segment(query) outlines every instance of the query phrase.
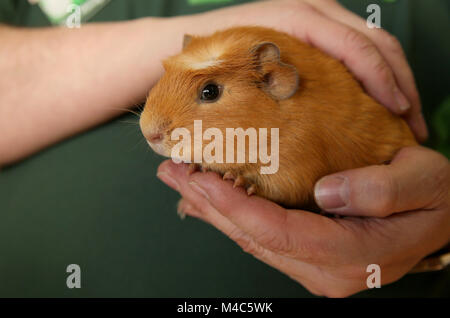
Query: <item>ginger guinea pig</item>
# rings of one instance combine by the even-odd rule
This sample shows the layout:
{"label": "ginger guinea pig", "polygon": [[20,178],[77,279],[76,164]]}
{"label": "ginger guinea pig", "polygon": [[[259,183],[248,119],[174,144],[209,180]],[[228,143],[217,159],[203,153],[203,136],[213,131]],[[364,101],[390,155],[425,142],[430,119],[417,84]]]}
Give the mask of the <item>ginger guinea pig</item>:
{"label": "ginger guinea pig", "polygon": [[[200,37],[185,36],[183,52],[164,61],[165,74],[151,90],[140,119],[141,130],[153,150],[162,155],[170,157],[183,138],[175,131],[182,126],[189,133],[192,139],[184,140],[194,151],[184,149],[178,152],[185,162],[196,162],[204,170],[216,171],[226,179],[234,179],[235,185],[245,187],[248,193],[259,195],[287,207],[314,207],[313,185],[323,176],[339,171],[388,162],[400,148],[417,144],[405,121],[394,115],[368,95],[343,64],[312,47],[287,34],[263,27],[236,27],[217,32],[210,36]],[[245,138],[245,144],[239,147],[237,142],[226,152],[233,151],[229,159],[236,159],[243,151],[246,161],[232,160],[214,161],[195,158],[195,151],[208,148],[213,156],[225,151],[226,143],[236,137],[227,135],[227,128],[258,129],[267,128],[267,152],[278,156],[278,170],[274,173],[262,173],[262,168],[268,163],[260,158],[250,161],[250,143],[255,136],[249,133]],[[195,137],[195,121],[201,121],[200,134],[212,128],[215,135]],[[211,149],[212,139],[224,147]],[[277,129],[278,134],[271,135],[272,129]],[[260,143],[256,148],[263,149]]]}

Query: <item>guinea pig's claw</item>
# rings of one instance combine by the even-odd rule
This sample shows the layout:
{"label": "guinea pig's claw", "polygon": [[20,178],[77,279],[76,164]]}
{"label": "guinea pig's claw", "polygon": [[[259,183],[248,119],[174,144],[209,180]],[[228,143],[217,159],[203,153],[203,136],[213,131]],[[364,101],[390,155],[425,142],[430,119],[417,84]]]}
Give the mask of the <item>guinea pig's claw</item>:
{"label": "guinea pig's claw", "polygon": [[238,176],[234,181],[233,188],[244,186],[246,185],[246,181],[244,177],[240,176]]}
{"label": "guinea pig's claw", "polygon": [[243,187],[245,188],[248,195],[250,196],[256,193],[257,192],[257,188],[255,184],[249,184],[246,179],[246,178],[240,175],[236,177],[231,171],[227,171],[223,176],[223,180],[232,180],[234,181],[233,186],[233,188],[239,187]]}
{"label": "guinea pig's claw", "polygon": [[187,174],[190,175],[196,172],[201,170],[201,166],[199,164],[195,163],[190,163],[188,167],[188,170]]}
{"label": "guinea pig's claw", "polygon": [[223,176],[223,180],[232,180],[234,181],[235,179],[235,175],[230,171],[226,171]]}
{"label": "guinea pig's claw", "polygon": [[255,184],[250,185],[247,189],[247,193],[249,197],[250,196],[254,194],[255,194],[257,189]]}

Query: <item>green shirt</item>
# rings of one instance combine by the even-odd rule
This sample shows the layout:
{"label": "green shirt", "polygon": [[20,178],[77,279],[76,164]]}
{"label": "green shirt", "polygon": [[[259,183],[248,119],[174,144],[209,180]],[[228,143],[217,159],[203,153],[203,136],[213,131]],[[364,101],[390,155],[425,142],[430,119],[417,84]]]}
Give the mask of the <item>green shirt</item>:
{"label": "green shirt", "polygon": [[[312,296],[301,285],[242,251],[236,244],[212,227],[194,219],[180,220],[175,212],[179,195],[155,178],[156,168],[163,159],[150,151],[144,142],[137,125],[126,123],[137,118],[127,115],[90,131],[69,139],[0,172],[0,297],[198,297],[234,297],[238,296],[259,297],[295,297]],[[450,81],[450,44],[446,33],[449,29],[449,1],[415,1],[399,0],[394,2],[347,0],[342,3],[352,10],[365,17],[367,4],[376,2],[382,5],[382,25],[397,36],[404,46],[415,73],[428,122],[437,125],[440,136],[433,132],[431,146],[448,147],[448,106],[440,106],[449,93]],[[115,21],[147,16],[166,16],[195,13],[247,1],[193,0],[113,0],[94,16],[93,21]],[[450,294],[450,270],[440,272],[408,275],[399,281],[376,290],[361,292],[358,296],[370,297],[405,296],[437,296]],[[50,24],[38,7],[29,5],[26,0],[1,0],[0,5],[0,22],[24,26],[42,26]],[[66,284],[66,266],[77,263],[81,268],[82,289],[67,289]]]}

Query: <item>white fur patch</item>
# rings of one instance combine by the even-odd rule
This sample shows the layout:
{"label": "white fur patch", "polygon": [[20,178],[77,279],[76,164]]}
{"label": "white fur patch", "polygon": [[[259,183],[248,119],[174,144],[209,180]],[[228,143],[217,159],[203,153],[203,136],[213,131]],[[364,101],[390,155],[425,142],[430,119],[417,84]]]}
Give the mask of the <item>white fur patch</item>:
{"label": "white fur patch", "polygon": [[194,70],[199,70],[208,68],[216,66],[223,62],[220,58],[223,53],[223,47],[215,45],[211,45],[206,48],[185,54],[181,54],[177,59],[180,64],[184,67]]}
{"label": "white fur patch", "polygon": [[188,65],[185,65],[195,70],[198,70],[207,68],[215,66],[221,63],[223,61],[219,60],[216,60],[213,59],[209,60],[197,62],[194,62]]}

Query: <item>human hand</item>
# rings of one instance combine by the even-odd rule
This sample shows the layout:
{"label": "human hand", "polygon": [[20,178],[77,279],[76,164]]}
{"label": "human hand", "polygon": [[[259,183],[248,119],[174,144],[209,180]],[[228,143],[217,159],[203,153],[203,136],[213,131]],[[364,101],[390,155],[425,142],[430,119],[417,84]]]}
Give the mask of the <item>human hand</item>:
{"label": "human hand", "polygon": [[238,25],[260,25],[274,28],[288,33],[318,48],[344,63],[365,88],[367,92],[382,104],[396,114],[404,116],[418,140],[423,142],[427,137],[427,128],[421,112],[421,105],[412,72],[409,66],[399,41],[387,32],[381,29],[369,29],[363,19],[344,8],[334,0],[278,0],[276,1],[265,1],[230,7],[197,15],[178,18],[185,22],[180,24],[182,32],[198,34],[209,34],[216,30]]}
{"label": "human hand", "polygon": [[[447,159],[434,151],[421,147],[409,147],[401,150],[389,165],[374,166],[346,171],[325,177],[316,184],[316,200],[325,210],[346,216],[342,218],[332,218],[300,210],[288,210],[257,196],[248,197],[244,189],[234,189],[229,181],[223,181],[216,173],[195,173],[189,176],[187,164],[176,164],[169,160],[162,163],[158,170],[158,177],[172,188],[180,192],[183,197],[179,205],[179,210],[186,214],[206,221],[226,234],[247,252],[299,282],[314,294],[335,297],[347,296],[367,288],[366,283],[367,276],[366,269],[369,264],[380,264],[382,285],[397,280],[408,272],[419,260],[448,243],[450,238],[450,166]],[[338,194],[342,195],[345,206],[336,209]],[[335,176],[344,181],[341,188],[336,188]]]}

